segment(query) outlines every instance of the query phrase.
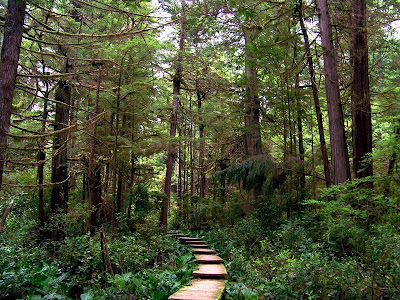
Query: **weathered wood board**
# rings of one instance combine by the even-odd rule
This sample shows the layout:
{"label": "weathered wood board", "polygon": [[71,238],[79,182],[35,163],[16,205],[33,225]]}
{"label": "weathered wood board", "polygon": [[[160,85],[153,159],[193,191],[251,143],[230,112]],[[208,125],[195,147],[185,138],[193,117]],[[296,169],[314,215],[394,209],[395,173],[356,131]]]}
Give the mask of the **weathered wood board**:
{"label": "weathered wood board", "polygon": [[221,264],[199,264],[198,268],[193,272],[193,276],[199,278],[208,278],[206,279],[215,278],[227,278],[227,272],[225,266]]}
{"label": "weathered wood board", "polygon": [[173,300],[221,300],[222,296],[225,289],[225,280],[201,279],[195,279],[190,282],[188,286],[184,287],[177,292],[170,296],[168,299]]}
{"label": "weathered wood board", "polygon": [[218,264],[223,263],[223,261],[219,256],[212,254],[195,254],[196,261],[199,263],[212,264]]}

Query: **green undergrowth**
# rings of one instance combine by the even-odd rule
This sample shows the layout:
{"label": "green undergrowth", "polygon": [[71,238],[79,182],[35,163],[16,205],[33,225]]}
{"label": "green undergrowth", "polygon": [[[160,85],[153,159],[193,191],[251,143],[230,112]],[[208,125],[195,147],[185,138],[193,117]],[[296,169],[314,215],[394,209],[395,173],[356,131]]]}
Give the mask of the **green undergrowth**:
{"label": "green undergrowth", "polygon": [[303,210],[301,214],[284,219],[278,224],[261,217],[257,211],[250,217],[242,219],[231,225],[215,223],[214,227],[190,233],[201,237],[215,249],[224,260],[230,278],[226,287],[226,299],[400,299],[400,242],[398,206],[398,198],[385,198],[379,190],[366,189],[356,183],[333,187],[325,192],[318,200],[303,200]]}
{"label": "green undergrowth", "polygon": [[352,253],[343,253],[340,244],[317,237],[317,232],[310,231],[310,220],[293,220],[286,223],[273,232],[267,233],[259,229],[255,218],[241,221],[235,226],[228,228],[219,228],[209,231],[200,233],[213,248],[219,251],[219,255],[225,260],[225,265],[229,274],[229,280],[226,289],[226,299],[397,299],[400,295],[400,258],[398,254],[400,249],[400,237],[397,231],[386,225],[376,225],[363,239],[362,244],[353,245],[362,252]]}
{"label": "green undergrowth", "polygon": [[[105,255],[107,270],[104,264],[98,235],[93,236],[87,235],[68,237],[56,243],[47,242],[43,243],[34,235],[29,240],[26,233],[17,234],[15,239],[10,238],[7,233],[0,237],[0,299],[166,299],[170,295],[188,282],[194,269],[194,261],[189,249],[181,244],[174,238],[166,236],[155,229],[149,228],[144,228],[132,234],[108,239],[108,250],[111,266],[115,275],[113,279],[110,271],[107,256]],[[20,230],[35,230],[24,227]],[[19,236],[25,236],[22,241]]]}

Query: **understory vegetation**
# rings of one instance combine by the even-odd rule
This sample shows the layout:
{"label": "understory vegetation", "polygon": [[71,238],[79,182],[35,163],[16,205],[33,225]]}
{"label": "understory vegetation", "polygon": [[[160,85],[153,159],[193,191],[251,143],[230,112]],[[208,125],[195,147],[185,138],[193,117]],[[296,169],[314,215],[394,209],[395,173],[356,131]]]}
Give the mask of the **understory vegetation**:
{"label": "understory vegetation", "polygon": [[113,231],[109,226],[105,231],[111,234],[104,240],[100,235],[91,236],[75,223],[79,218],[79,212],[72,207],[69,214],[56,216],[57,222],[53,223],[65,238],[57,240],[48,238],[34,217],[36,210],[31,206],[34,202],[29,194],[22,193],[16,197],[13,213],[7,220],[7,226],[0,238],[0,299],[161,299],[165,299],[182,286],[188,283],[195,266],[193,257],[189,249],[181,244],[174,238],[165,235],[154,225],[153,214],[148,214],[134,233],[126,230],[121,226]]}
{"label": "understory vegetation", "polygon": [[[400,244],[398,204],[400,198],[385,198],[379,188],[382,182],[375,180],[375,190],[362,188],[362,182],[356,182],[328,189],[316,200],[306,200],[300,203],[301,213],[294,214],[289,218],[281,215],[286,207],[281,201],[282,196],[281,192],[270,199],[260,198],[259,203],[268,203],[269,210],[258,205],[253,215],[244,219],[238,218],[234,210],[240,211],[226,203],[205,202],[195,209],[200,212],[192,215],[199,219],[191,224],[203,223],[203,230],[190,232],[194,235],[202,236],[224,259],[230,277],[226,289],[227,299],[397,299],[400,293]],[[242,204],[241,198],[235,202]]]}

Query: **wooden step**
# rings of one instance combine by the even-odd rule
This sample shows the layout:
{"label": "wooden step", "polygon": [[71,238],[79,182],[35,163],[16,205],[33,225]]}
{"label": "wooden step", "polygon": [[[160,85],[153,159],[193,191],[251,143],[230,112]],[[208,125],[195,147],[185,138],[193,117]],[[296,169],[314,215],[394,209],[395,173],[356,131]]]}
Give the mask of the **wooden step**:
{"label": "wooden step", "polygon": [[209,279],[214,278],[227,278],[227,272],[225,267],[221,264],[199,264],[198,268],[193,272],[193,276],[197,278],[205,278]]}
{"label": "wooden step", "polygon": [[174,233],[176,234],[171,234],[178,238],[186,237],[190,237],[186,234]]}
{"label": "wooden step", "polygon": [[188,244],[189,244],[189,243],[194,245],[199,244],[205,244],[205,242],[200,240],[198,241],[189,240],[185,241],[187,240],[181,240],[183,241]]}
{"label": "wooden step", "polygon": [[197,238],[188,237],[184,236],[186,237],[178,237],[178,239],[182,242],[202,242],[204,243],[201,239]]}
{"label": "wooden step", "polygon": [[214,250],[203,248],[194,248],[192,249],[194,254],[216,254],[216,251]]}
{"label": "wooden step", "polygon": [[223,261],[219,256],[212,254],[195,254],[196,261],[197,263],[212,264],[216,264],[223,263]]}
{"label": "wooden step", "polygon": [[170,296],[168,299],[173,300],[221,300],[222,296],[225,289],[225,280],[201,279],[195,279],[190,281],[188,286],[181,289],[177,292]]}
{"label": "wooden step", "polygon": [[194,248],[208,248],[208,245],[204,243],[203,244],[188,242],[185,244]]}

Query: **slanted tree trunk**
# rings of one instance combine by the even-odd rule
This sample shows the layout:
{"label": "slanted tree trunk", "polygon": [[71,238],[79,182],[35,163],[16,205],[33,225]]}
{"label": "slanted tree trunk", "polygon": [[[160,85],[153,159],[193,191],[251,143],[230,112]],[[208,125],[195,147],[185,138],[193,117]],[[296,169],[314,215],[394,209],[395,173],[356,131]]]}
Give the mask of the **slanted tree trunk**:
{"label": "slanted tree trunk", "polygon": [[299,0],[299,19],[303,37],[308,66],[308,70],[310,77],[312,91],[317,122],[320,143],[320,147],[324,169],[325,181],[326,187],[329,187],[331,183],[331,174],[330,167],[326,145],[325,138],[323,123],[321,108],[319,100],[318,89],[315,76],[314,64],[313,62],[309,40],[306,28],[304,22],[303,11],[303,7],[302,0]]}
{"label": "slanted tree trunk", "polygon": [[[179,102],[180,90],[182,79],[182,65],[184,44],[185,38],[185,34],[186,18],[182,16],[180,23],[180,29],[179,44],[178,55],[175,68],[175,74],[173,80],[173,102],[171,115],[170,120],[171,123],[170,128],[170,137],[173,138],[176,136],[176,132],[178,116],[178,108]],[[171,143],[168,150],[168,155],[167,159],[166,172],[164,187],[164,191],[166,196],[163,201],[160,216],[159,222],[159,226],[165,231],[167,230],[168,214],[170,204],[171,194],[171,187],[172,175],[174,167],[175,160],[177,153],[176,146],[172,143]],[[183,14],[185,6],[182,0],[182,4]]]}
{"label": "slanted tree trunk", "polygon": [[0,191],[2,187],[2,180],[6,155],[7,143],[7,135],[9,132],[11,116],[11,109],[16,83],[17,70],[20,52],[20,48],[22,39],[24,19],[25,16],[26,0],[9,0],[8,2],[7,13],[4,28],[4,35],[1,53],[0,70]]}
{"label": "slanted tree trunk", "polygon": [[245,104],[244,102],[245,112],[245,137],[246,153],[248,157],[252,157],[262,153],[261,135],[260,126],[260,103],[258,97],[258,79],[254,45],[254,40],[258,33],[257,29],[243,26],[243,30],[245,41],[245,65],[246,87]]}
{"label": "slanted tree trunk", "polygon": [[[352,97],[352,129],[353,151],[353,166],[356,179],[373,175],[373,170],[372,163],[364,163],[364,159],[367,154],[372,152],[372,135],[371,112],[369,82],[368,59],[367,30],[366,24],[367,20],[366,13],[366,0],[352,0],[353,13],[352,32],[352,54],[353,74]],[[372,188],[372,182],[368,184]]]}
{"label": "slanted tree trunk", "polygon": [[71,97],[71,88],[69,83],[64,80],[59,80],[55,95],[55,100],[57,100],[54,127],[54,131],[59,132],[54,136],[53,145],[52,174],[52,182],[53,184],[51,196],[51,207],[52,211],[61,210],[66,211],[68,200],[68,187],[67,148],[68,133],[61,131],[67,127],[68,127],[69,117],[69,108]]}
{"label": "slanted tree trunk", "polygon": [[337,68],[337,54],[332,41],[332,32],[328,9],[327,0],[316,0],[319,11],[319,21],[321,37],[324,63],[325,83],[328,111],[332,166],[332,180],[335,185],[342,183],[351,178],[349,160],[345,134],[344,121],[342,107],[340,100],[339,86]]}

